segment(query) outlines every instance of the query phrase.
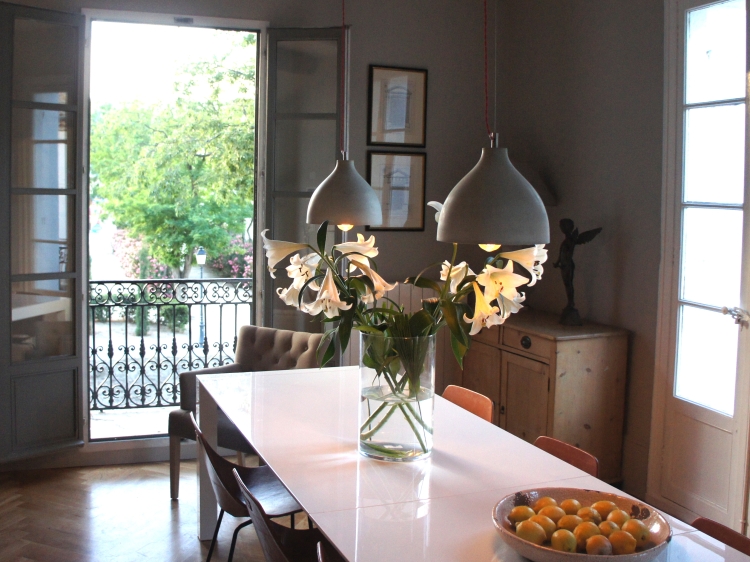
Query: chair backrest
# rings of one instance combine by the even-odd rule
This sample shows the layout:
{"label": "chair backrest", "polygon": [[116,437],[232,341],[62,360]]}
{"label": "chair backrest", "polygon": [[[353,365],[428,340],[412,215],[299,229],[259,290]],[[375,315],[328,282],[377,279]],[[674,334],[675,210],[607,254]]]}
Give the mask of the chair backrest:
{"label": "chair backrest", "polygon": [[582,470],[595,477],[599,476],[599,462],[597,458],[586,451],[564,442],[547,436],[539,436],[534,443],[535,446],[560,459]]}
{"label": "chair backrest", "polygon": [[317,558],[316,546],[318,542],[325,540],[321,532],[317,529],[292,529],[283,526],[270,519],[260,504],[247,487],[236,469],[232,472],[250,513],[262,549],[267,562],[316,562]]}
{"label": "chair backrest", "polygon": [[453,385],[449,385],[445,389],[442,396],[445,399],[461,407],[483,419],[491,423],[493,420],[493,402],[486,396],[463,387]]}
{"label": "chair backrest", "polygon": [[317,545],[317,550],[318,562],[346,562],[346,560],[340,555],[336,549],[326,542],[320,541]]}
{"label": "chair backrest", "polygon": [[242,326],[239,332],[235,360],[245,371],[259,371],[313,368],[318,367],[317,356],[317,349],[323,334],[319,334],[253,326]]}
{"label": "chair backrest", "polygon": [[219,506],[231,515],[237,517],[247,517],[249,512],[232,472],[235,465],[222,457],[209,445],[197,424],[192,411],[190,417],[195,429],[196,437],[203,460],[207,468],[213,489]]}
{"label": "chair backrest", "polygon": [[750,556],[750,538],[749,538],[734,530],[710,519],[699,517],[691,525],[700,531],[749,556]]}

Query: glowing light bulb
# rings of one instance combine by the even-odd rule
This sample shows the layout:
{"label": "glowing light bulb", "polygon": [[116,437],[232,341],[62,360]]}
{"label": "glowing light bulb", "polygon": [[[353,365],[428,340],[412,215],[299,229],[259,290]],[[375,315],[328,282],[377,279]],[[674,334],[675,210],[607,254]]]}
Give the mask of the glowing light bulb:
{"label": "glowing light bulb", "polygon": [[483,250],[487,252],[491,252],[495,251],[501,247],[501,245],[499,244],[479,244],[479,247]]}
{"label": "glowing light bulb", "polygon": [[354,225],[350,224],[340,224],[336,226],[340,229],[340,230],[345,232],[350,230],[352,229]]}

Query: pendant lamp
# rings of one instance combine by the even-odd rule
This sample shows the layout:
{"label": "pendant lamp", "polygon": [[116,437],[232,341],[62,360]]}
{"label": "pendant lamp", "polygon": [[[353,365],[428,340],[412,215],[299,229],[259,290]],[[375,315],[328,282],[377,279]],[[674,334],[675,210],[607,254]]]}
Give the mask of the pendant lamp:
{"label": "pendant lamp", "polygon": [[340,143],[342,158],[337,160],[334,170],[313,192],[307,210],[307,224],[319,224],[327,220],[337,225],[344,233],[356,225],[369,225],[376,226],[382,224],[382,208],[378,197],[373,189],[356,170],[353,161],[349,160],[346,146],[348,142],[345,125],[348,121],[348,103],[346,85],[348,81],[348,68],[346,64],[345,0],[342,0],[341,91],[341,116]]}
{"label": "pendant lamp", "polygon": [[[444,242],[476,244],[488,251],[494,251],[501,245],[532,245],[549,243],[549,220],[541,198],[531,185],[514,167],[509,159],[507,149],[498,147],[498,135],[489,128],[488,105],[487,22],[487,0],[484,0],[484,22],[485,104],[485,121],[490,141],[490,148],[483,148],[479,162],[450,192],[443,205],[437,229],[437,240]],[[497,57],[495,63],[495,73],[497,73]]]}

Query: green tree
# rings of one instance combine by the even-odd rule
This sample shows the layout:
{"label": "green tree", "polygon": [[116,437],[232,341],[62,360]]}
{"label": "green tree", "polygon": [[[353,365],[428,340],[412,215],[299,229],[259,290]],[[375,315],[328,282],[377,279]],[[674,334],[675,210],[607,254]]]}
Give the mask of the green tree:
{"label": "green tree", "polygon": [[210,256],[217,256],[227,249],[232,238],[243,231],[245,218],[253,214],[255,127],[255,58],[254,35],[249,35],[238,49],[247,49],[246,63],[232,67],[228,61],[237,59],[237,53],[190,65],[182,70],[180,80],[175,85],[177,96],[175,102],[150,105],[131,103],[115,106],[104,106],[91,116],[91,174],[92,196],[101,200],[104,211],[118,227],[143,240],[153,257],[184,277],[189,276],[193,251],[202,245]]}

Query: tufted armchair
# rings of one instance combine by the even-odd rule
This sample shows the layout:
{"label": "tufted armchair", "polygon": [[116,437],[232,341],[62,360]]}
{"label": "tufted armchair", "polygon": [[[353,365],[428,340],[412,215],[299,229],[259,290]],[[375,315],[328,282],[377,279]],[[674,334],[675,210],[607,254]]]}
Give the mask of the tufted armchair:
{"label": "tufted armchair", "polygon": [[[251,326],[242,326],[239,332],[235,359],[234,363],[218,367],[180,373],[180,408],[169,412],[168,432],[170,439],[170,486],[172,499],[177,499],[179,494],[180,446],[182,439],[195,440],[195,432],[189,415],[196,412],[197,384],[196,376],[202,374],[245,372],[312,368],[317,367],[316,351],[323,334],[317,334]],[[254,449],[221,410],[218,413],[218,446],[244,453],[255,453]]]}

